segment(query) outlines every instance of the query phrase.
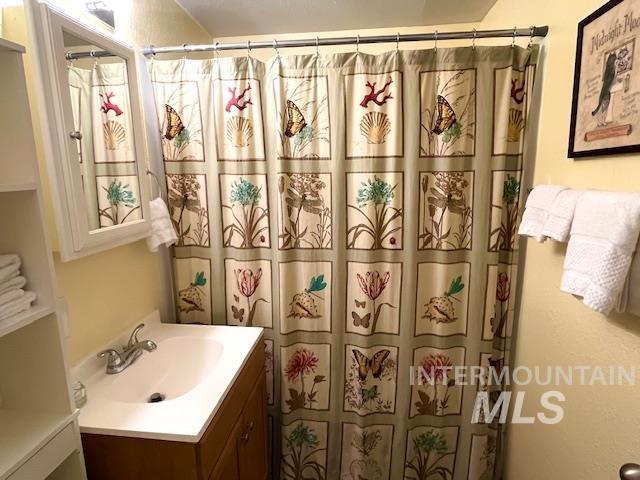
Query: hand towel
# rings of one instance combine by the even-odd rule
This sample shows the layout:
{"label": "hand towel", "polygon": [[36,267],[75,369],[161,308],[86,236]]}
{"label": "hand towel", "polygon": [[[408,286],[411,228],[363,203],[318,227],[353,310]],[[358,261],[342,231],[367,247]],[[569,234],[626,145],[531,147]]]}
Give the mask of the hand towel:
{"label": "hand towel", "polygon": [[26,278],[22,276],[16,276],[4,282],[0,283],[0,294],[12,289],[18,288],[19,289],[23,288],[27,282]]}
{"label": "hand towel", "polygon": [[162,198],[158,197],[150,202],[150,208],[151,230],[150,235],[147,239],[147,243],[150,251],[157,252],[159,246],[163,244],[168,247],[177,241],[177,236],[174,228],[166,205]]}
{"label": "hand towel", "polygon": [[25,292],[23,289],[15,288],[10,289],[3,293],[0,293],[0,307],[6,304],[23,296]]}
{"label": "hand towel", "polygon": [[29,309],[31,305],[36,299],[36,294],[33,292],[26,291],[23,296],[8,303],[4,305],[0,306],[0,321],[8,318],[18,314]]}
{"label": "hand towel", "polygon": [[566,190],[566,187],[554,185],[541,185],[534,188],[528,196],[518,234],[535,238],[539,242],[543,242],[547,239],[542,233],[542,231],[554,201],[560,192]]}
{"label": "hand towel", "polygon": [[0,268],[0,283],[3,283],[16,277],[20,274],[20,263],[12,263]]}
{"label": "hand towel", "polygon": [[640,232],[640,194],[587,191],[578,200],[572,225],[564,266],[564,271],[561,283],[561,290],[581,297],[584,304],[591,309],[607,314],[615,308],[619,310],[623,297],[623,291],[629,272],[633,253],[637,245]]}
{"label": "hand towel", "polygon": [[4,254],[0,255],[0,268],[2,268],[12,264],[17,264],[19,267],[21,263],[20,257],[16,254]]}
{"label": "hand towel", "polygon": [[541,232],[544,236],[560,242],[566,242],[568,241],[577,201],[585,191],[581,190],[566,189],[560,192],[554,201]]}
{"label": "hand towel", "polygon": [[623,295],[620,307],[618,311],[640,316],[640,241],[639,241],[631,263],[629,274],[624,288]]}

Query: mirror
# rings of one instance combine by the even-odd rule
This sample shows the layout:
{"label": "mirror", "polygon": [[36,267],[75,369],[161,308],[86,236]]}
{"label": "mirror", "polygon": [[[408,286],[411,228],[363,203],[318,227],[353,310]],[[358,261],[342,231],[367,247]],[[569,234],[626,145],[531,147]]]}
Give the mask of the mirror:
{"label": "mirror", "polygon": [[[68,83],[74,125],[69,130],[76,146],[86,204],[87,222],[91,231],[135,221],[144,217],[141,206],[133,126],[131,116],[131,100],[127,76],[127,61],[114,54],[98,58],[88,57],[71,60],[67,63]],[[88,44],[82,39],[70,33],[62,31],[66,53],[95,52],[100,50],[96,45]]]}
{"label": "mirror", "polygon": [[39,109],[45,113],[42,124],[48,173],[50,180],[61,258],[66,261],[137,240],[147,235],[149,227],[148,214],[147,142],[142,113],[142,104],[139,93],[138,62],[144,62],[132,48],[117,41],[110,34],[81,23],[46,3],[29,0],[27,6],[30,39],[35,46],[43,92]]}

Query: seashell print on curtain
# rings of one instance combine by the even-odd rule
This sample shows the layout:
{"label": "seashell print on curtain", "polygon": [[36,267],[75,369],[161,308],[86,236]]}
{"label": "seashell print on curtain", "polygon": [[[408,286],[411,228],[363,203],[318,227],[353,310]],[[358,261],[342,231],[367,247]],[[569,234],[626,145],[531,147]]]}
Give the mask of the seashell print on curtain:
{"label": "seashell print on curtain", "polygon": [[[504,433],[501,424],[471,424],[473,398],[479,392],[489,393],[491,407],[500,387],[455,384],[451,367],[475,365],[501,367],[509,365],[517,292],[517,228],[523,204],[523,168],[530,156],[529,126],[537,49],[506,46],[391,52],[376,56],[357,54],[282,56],[263,63],[247,56],[211,60],[153,61],[150,67],[158,112],[158,131],[163,147],[171,217],[181,240],[174,248],[177,321],[263,327],[273,478],[286,480],[499,479],[502,471]],[[423,367],[430,378],[410,384],[409,366]]]}

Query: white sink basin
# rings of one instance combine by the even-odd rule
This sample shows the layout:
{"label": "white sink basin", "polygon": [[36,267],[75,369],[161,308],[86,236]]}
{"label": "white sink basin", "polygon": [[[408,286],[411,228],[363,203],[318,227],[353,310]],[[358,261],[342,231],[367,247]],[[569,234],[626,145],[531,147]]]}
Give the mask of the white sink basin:
{"label": "white sink basin", "polygon": [[[87,387],[87,404],[81,408],[79,419],[81,432],[191,442],[198,442],[254,348],[262,342],[262,328],[244,327],[160,324],[157,312],[142,321],[147,325],[138,335],[141,340],[153,340],[158,348],[152,352],[145,351],[136,361],[121,373],[110,375],[106,374],[104,360],[98,360],[93,354],[72,369],[72,376]],[[108,348],[125,344],[133,327],[103,347]],[[156,392],[164,396],[164,401],[149,404],[149,398]]]}
{"label": "white sink basin", "polygon": [[217,365],[223,352],[224,347],[219,341],[195,336],[181,336],[166,339],[158,343],[158,348],[152,352],[144,352],[135,362],[120,374],[111,375],[112,381],[110,387],[105,390],[105,396],[116,401],[138,403],[147,403],[152,394],[159,393],[164,396],[165,401],[170,401],[187,393],[192,390],[202,382]]}

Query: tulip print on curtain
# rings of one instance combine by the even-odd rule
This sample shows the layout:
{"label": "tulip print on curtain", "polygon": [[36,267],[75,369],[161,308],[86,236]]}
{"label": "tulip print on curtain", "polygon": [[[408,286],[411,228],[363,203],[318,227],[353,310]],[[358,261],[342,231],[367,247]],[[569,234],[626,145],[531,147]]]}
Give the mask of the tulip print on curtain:
{"label": "tulip print on curtain", "polygon": [[[530,156],[528,126],[537,49],[505,46],[392,52],[376,56],[361,54],[277,56],[265,64],[246,56],[224,59],[151,62],[172,219],[181,239],[174,249],[178,321],[263,327],[274,478],[289,480],[427,480],[500,479],[505,436],[498,422],[471,424],[475,394],[486,393],[492,407],[501,386],[456,384],[452,369],[457,366],[488,365],[500,370],[509,364],[517,292],[516,233],[523,202],[522,171]],[[408,373],[412,365],[423,369],[411,382]]]}

